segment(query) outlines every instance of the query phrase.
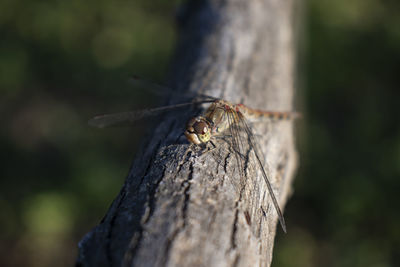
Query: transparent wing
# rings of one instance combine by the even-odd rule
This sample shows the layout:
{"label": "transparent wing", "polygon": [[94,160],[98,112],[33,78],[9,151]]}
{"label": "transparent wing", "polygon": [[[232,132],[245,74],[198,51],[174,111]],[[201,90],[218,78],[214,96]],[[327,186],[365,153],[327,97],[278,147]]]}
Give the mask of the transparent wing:
{"label": "transparent wing", "polygon": [[173,95],[181,97],[194,98],[197,100],[205,101],[206,100],[215,100],[219,99],[205,94],[195,94],[197,95],[189,94],[182,94],[181,92],[177,92],[171,88],[167,86],[152,82],[133,75],[129,79],[129,83],[134,86],[138,88],[147,88],[145,89],[154,93],[152,94],[165,96],[166,95]]}
{"label": "transparent wing", "polygon": [[209,103],[213,102],[215,100],[203,100],[201,101],[195,101],[191,102],[172,105],[159,107],[150,109],[145,109],[141,110],[124,112],[118,113],[108,114],[96,116],[88,121],[88,125],[95,127],[102,128],[120,124],[123,123],[131,123],[138,120],[142,119],[146,117],[160,115],[161,113],[170,111],[175,109],[192,105],[196,104]]}
{"label": "transparent wing", "polygon": [[232,110],[230,109],[226,111],[224,115],[230,126],[229,127],[231,141],[233,150],[234,150],[234,154],[238,165],[240,176],[241,193],[244,188],[245,178],[246,178],[245,169],[246,169],[244,161],[244,157],[243,153],[245,150],[243,143],[243,139],[240,136],[240,129],[238,128],[237,119],[236,113]]}
{"label": "transparent wing", "polygon": [[[274,193],[270,182],[263,166],[263,162],[264,156],[257,140],[251,129],[248,125],[242,113],[233,110],[229,110],[227,114],[230,125],[229,129],[232,136],[232,143],[235,148],[241,153],[243,153],[245,148],[244,139],[247,139],[248,145],[254,152],[257,164],[261,170],[263,177],[268,189],[269,194],[272,200],[273,204],[278,216],[282,229],[286,234],[286,228],[285,221],[277,200]],[[244,164],[240,155],[235,158],[238,160],[239,167],[241,168],[240,173],[244,177],[245,164]],[[246,136],[242,136],[244,131]]]}

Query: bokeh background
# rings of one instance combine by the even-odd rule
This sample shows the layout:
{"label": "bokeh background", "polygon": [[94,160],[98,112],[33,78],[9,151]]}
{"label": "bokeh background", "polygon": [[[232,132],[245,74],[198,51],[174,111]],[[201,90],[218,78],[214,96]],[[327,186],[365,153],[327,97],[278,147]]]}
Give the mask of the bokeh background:
{"label": "bokeh background", "polygon": [[[72,266],[77,254],[77,243],[87,231],[99,222],[122,185],[146,126],[100,130],[88,128],[86,121],[94,114],[128,110],[157,104],[157,100],[145,91],[129,86],[128,77],[133,74],[162,83],[167,71],[177,39],[175,19],[180,0],[55,1],[1,0],[0,8],[0,266]],[[304,3],[305,30],[301,34],[303,46],[299,69],[302,83],[300,93],[305,117],[299,143],[301,166],[295,184],[295,191],[285,210],[289,233],[285,235],[279,231],[272,266],[400,266],[400,215],[399,211],[400,175],[400,71],[400,2],[395,0],[309,0]]]}

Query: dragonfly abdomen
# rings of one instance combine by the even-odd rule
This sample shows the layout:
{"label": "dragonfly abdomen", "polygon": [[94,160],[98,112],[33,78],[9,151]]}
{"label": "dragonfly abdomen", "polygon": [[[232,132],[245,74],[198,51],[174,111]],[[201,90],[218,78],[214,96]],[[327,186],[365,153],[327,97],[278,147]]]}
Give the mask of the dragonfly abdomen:
{"label": "dragonfly abdomen", "polygon": [[299,114],[295,112],[281,111],[267,111],[255,109],[250,108],[242,104],[238,104],[238,111],[239,111],[245,116],[251,118],[264,118],[272,120],[290,120],[299,117]]}

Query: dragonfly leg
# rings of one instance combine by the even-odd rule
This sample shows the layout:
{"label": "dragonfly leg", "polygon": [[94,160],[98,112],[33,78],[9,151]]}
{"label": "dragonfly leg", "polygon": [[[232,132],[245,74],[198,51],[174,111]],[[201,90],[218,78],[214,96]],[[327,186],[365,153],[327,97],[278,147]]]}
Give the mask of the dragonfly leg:
{"label": "dragonfly leg", "polygon": [[[200,145],[200,146],[202,150],[200,152],[199,156],[201,156],[205,155],[205,154],[210,152],[217,148],[215,144],[210,140],[210,141],[204,144]],[[211,148],[209,144],[209,142],[212,146]]]}

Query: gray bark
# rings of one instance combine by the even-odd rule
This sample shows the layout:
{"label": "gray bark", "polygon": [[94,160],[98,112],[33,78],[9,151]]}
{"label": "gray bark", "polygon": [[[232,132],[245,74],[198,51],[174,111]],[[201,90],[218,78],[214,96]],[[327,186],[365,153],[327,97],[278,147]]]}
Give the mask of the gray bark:
{"label": "gray bark", "polygon": [[[216,148],[206,152],[195,149],[188,153],[188,143],[181,136],[185,122],[203,107],[182,109],[178,112],[171,112],[160,118],[149,141],[144,144],[139,156],[135,161],[123,187],[100,224],[85,236],[79,244],[78,266],[269,266],[272,259],[273,244],[277,226],[277,217],[265,184],[258,168],[251,164],[246,165],[246,180],[243,189],[233,149],[222,139],[215,139]],[[294,61],[293,0],[224,0],[193,1],[182,10],[180,18],[181,36],[172,70],[171,86],[181,93],[203,93],[258,109],[284,111],[293,111]],[[297,161],[293,133],[293,121],[255,123],[253,127],[265,156],[264,166],[282,209],[289,195]],[[170,104],[180,100],[172,97]]]}

